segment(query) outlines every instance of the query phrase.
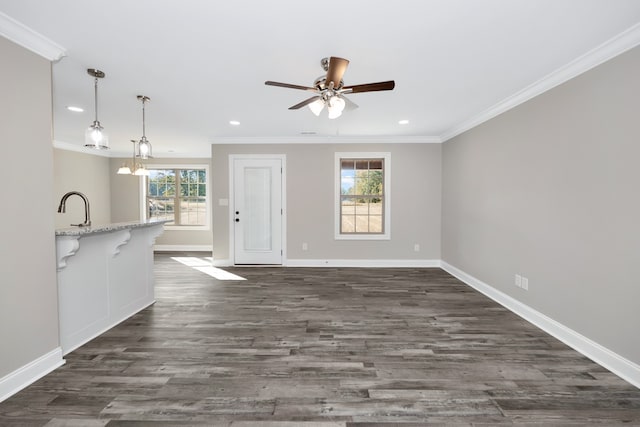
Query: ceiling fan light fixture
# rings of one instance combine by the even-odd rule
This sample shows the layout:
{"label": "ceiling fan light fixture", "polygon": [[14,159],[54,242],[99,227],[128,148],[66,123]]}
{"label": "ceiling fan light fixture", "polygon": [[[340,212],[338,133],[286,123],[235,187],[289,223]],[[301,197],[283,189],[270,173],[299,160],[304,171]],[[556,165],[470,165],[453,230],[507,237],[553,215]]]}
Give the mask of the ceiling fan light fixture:
{"label": "ceiling fan light fixture", "polygon": [[328,108],[328,118],[331,119],[335,119],[341,116],[342,112],[336,109],[334,109]]}
{"label": "ceiling fan light fixture", "polygon": [[305,106],[309,106],[310,110],[318,117],[326,104],[328,113],[328,119],[334,119],[340,116],[348,103],[348,111],[358,107],[357,105],[342,96],[347,94],[367,92],[393,90],[395,86],[394,80],[372,83],[344,86],[343,76],[349,63],[349,60],[337,57],[331,57],[321,59],[321,65],[326,74],[317,78],[312,86],[305,86],[294,84],[271,81],[265,81],[265,85],[296,89],[314,93],[315,95],[290,107],[289,110],[297,110]]}
{"label": "ceiling fan light fixture", "polygon": [[319,116],[324,107],[325,103],[325,101],[321,98],[320,98],[315,101],[311,103],[308,105],[310,110],[312,111],[314,115]]}
{"label": "ceiling fan light fixture", "polygon": [[328,119],[334,119],[340,117],[345,107],[345,100],[338,96],[331,96],[328,101]]}

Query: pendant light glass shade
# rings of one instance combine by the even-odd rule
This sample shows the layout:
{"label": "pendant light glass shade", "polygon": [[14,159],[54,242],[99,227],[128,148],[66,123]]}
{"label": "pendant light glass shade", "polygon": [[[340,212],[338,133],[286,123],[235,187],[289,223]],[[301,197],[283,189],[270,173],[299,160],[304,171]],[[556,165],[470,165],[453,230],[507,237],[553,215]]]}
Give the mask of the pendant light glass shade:
{"label": "pendant light glass shade", "polygon": [[138,148],[136,156],[142,159],[145,159],[152,158],[152,148],[150,142],[145,138],[147,137],[143,137],[138,143],[137,148]]}
{"label": "pendant light glass shade", "polygon": [[88,147],[98,149],[109,149],[108,136],[98,121],[96,121],[90,126],[89,126],[85,132],[85,146]]}
{"label": "pendant light glass shade", "polygon": [[98,78],[105,78],[105,73],[96,69],[88,69],[87,73],[94,77],[94,89],[95,111],[95,118],[92,124],[87,129],[85,132],[85,146],[90,148],[99,149],[109,149],[108,136],[98,119]]}

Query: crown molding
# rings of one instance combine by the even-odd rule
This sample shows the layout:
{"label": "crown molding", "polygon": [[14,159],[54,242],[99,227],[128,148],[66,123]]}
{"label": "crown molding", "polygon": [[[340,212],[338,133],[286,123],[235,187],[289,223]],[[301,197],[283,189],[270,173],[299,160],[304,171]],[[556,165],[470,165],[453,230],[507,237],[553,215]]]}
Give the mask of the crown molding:
{"label": "crown molding", "polygon": [[61,46],[44,36],[38,33],[4,13],[0,12],[0,35],[17,44],[49,60],[54,62],[59,60],[66,55],[66,50]]}
{"label": "crown molding", "polygon": [[[255,144],[259,145],[272,144],[348,144],[352,143],[371,144],[399,144],[403,143],[420,144],[434,143],[438,144],[442,142],[439,137],[427,136],[400,136],[396,137],[388,136],[381,137],[377,136],[359,137],[312,137],[307,136],[303,137],[228,137],[216,138],[209,144],[196,151],[185,153],[168,152],[155,154],[154,158],[211,158],[210,146],[218,144],[233,144],[237,145],[248,144]],[[124,152],[113,149],[107,150],[96,150],[76,144],[58,140],[53,140],[53,148],[109,158],[131,158],[131,152]]]}
{"label": "crown molding", "polygon": [[[57,140],[53,140],[53,147],[57,149],[76,152],[84,154],[110,158],[122,158],[131,160],[132,153],[115,149],[103,150],[97,150],[72,143]],[[162,153],[154,155],[155,159],[165,158],[176,159],[182,158],[191,159],[198,158],[207,159],[211,158],[210,147],[208,143],[205,148],[201,149],[196,152],[184,153],[176,153],[174,152]]]}
{"label": "crown molding", "polygon": [[422,144],[431,143],[442,143],[441,137],[435,136],[334,136],[302,136],[298,137],[227,137],[213,138],[212,144],[310,144],[343,144],[360,143],[364,144],[369,143],[387,143],[391,144],[408,143]]}
{"label": "crown molding", "polygon": [[628,29],[598,46],[539,80],[503,100],[479,114],[453,127],[439,137],[444,142],[493,118],[577,76],[639,45],[640,41],[640,24],[636,24]]}
{"label": "crown molding", "polygon": [[68,151],[72,151],[90,155],[93,155],[103,157],[120,157],[115,153],[109,151],[111,150],[98,150],[81,146],[71,143],[55,140],[53,140],[53,147],[57,149]]}

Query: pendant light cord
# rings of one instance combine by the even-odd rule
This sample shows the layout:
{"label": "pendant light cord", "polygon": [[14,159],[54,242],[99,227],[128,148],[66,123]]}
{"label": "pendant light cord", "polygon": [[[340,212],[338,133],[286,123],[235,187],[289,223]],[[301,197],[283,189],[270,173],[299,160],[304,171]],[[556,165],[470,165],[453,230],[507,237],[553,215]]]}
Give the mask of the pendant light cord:
{"label": "pendant light cord", "polygon": [[144,97],[142,100],[142,104],[143,122],[143,138],[146,139],[145,126],[145,108],[146,100]]}
{"label": "pendant light cord", "polygon": [[94,96],[95,104],[95,122],[98,122],[98,77],[95,77],[94,90],[95,98]]}

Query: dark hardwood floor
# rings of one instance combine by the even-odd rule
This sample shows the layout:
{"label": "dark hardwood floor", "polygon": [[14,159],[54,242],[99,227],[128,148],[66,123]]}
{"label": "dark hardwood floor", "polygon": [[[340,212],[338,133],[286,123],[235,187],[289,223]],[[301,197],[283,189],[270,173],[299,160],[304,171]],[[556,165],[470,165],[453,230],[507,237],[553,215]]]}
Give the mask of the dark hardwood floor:
{"label": "dark hardwood floor", "polygon": [[161,425],[304,426],[445,425],[640,425],[640,391],[439,269],[397,268],[376,269],[344,268],[226,268],[247,281],[221,281],[172,260],[171,254],[156,255],[156,304],[70,354],[64,366],[0,404],[0,426],[152,426]]}

